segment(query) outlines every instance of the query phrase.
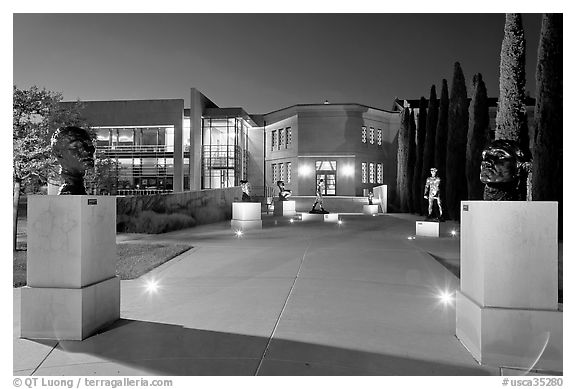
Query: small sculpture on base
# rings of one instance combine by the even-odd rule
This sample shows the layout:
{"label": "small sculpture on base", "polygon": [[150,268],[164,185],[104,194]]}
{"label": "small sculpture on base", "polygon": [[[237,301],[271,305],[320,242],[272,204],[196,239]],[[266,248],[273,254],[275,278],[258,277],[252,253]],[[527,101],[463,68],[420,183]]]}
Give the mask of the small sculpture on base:
{"label": "small sculpture on base", "polygon": [[529,159],[519,146],[517,142],[510,140],[499,139],[494,141],[483,150],[480,175],[480,181],[485,184],[483,199],[486,201],[521,201],[529,199],[531,190],[529,186],[529,181],[531,170],[531,163]]}
{"label": "small sculpture on base", "polygon": [[57,195],[87,195],[84,185],[84,177],[86,170],[94,168],[94,156],[95,148],[88,132],[84,129],[78,127],[71,126],[58,128],[52,136],[51,141],[52,152],[60,165],[60,173],[62,184]]}
{"label": "small sculpture on base", "polygon": [[368,195],[368,203],[369,205],[373,205],[373,198],[374,196],[372,192],[369,192]]}
{"label": "small sculpture on base", "polygon": [[279,201],[286,201],[291,195],[291,191],[285,188],[284,183],[284,182],[280,180],[281,181],[277,181],[277,185],[279,189],[279,193],[278,195]]}
{"label": "small sculpture on base", "polygon": [[[442,214],[442,208],[440,195],[440,191],[441,179],[437,175],[437,169],[433,167],[430,170],[431,176],[426,179],[425,187],[424,192],[424,198],[428,200],[428,214],[426,220],[443,221]],[[436,201],[438,209],[438,217],[435,218],[433,217],[434,201]]]}
{"label": "small sculpture on base", "polygon": [[251,190],[251,186],[247,180],[242,180],[241,179],[240,184],[242,191],[242,202],[251,202],[250,192]]}
{"label": "small sculpture on base", "polygon": [[[324,209],[323,206],[323,198],[322,194],[324,191],[325,186],[324,184],[324,180],[320,179],[316,188],[316,197],[312,209],[309,213],[314,214],[328,214],[329,212]],[[320,206],[320,210],[316,210],[316,206],[319,204]]]}

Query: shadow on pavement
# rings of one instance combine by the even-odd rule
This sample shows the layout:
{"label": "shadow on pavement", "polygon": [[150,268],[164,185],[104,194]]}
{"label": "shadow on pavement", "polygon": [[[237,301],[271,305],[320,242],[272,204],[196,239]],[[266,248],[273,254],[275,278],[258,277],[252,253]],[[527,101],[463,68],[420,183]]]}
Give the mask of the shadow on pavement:
{"label": "shadow on pavement", "polygon": [[267,356],[259,369],[260,362],[268,343],[268,338],[188,328],[176,325],[121,319],[105,331],[82,341],[60,341],[50,358],[36,371],[40,375],[82,375],[81,365],[111,363],[126,367],[120,370],[136,369],[142,374],[173,376],[194,376],[198,375],[221,376],[255,375],[258,369],[258,375],[383,375],[433,375],[446,376],[489,375],[481,367],[473,368],[448,364],[436,361],[417,359],[285,340],[273,340]]}

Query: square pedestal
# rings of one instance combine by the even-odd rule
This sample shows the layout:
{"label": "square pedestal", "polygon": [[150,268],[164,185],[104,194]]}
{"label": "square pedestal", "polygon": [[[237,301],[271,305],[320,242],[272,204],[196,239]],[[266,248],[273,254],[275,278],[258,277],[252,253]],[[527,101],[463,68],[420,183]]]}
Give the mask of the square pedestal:
{"label": "square pedestal", "polygon": [[295,216],[296,214],[296,201],[280,201],[276,200],[275,202],[274,200],[274,213],[272,213],[276,216]]}
{"label": "square pedestal", "polygon": [[261,220],[261,204],[256,202],[234,202],[232,205],[232,220],[245,221]]}
{"label": "square pedestal", "polygon": [[435,237],[440,237],[440,222],[424,221],[416,221],[416,236]]}
{"label": "square pedestal", "polygon": [[34,287],[80,288],[115,276],[116,260],[116,199],[112,196],[28,196],[28,214],[27,232],[28,236],[27,257],[27,286]]}
{"label": "square pedestal", "polygon": [[372,215],[377,214],[379,213],[378,204],[374,204],[370,205],[369,204],[367,205],[363,205],[363,214],[368,215]]}
{"label": "square pedestal", "polygon": [[301,220],[304,221],[323,221],[324,219],[324,214],[318,214],[302,213],[301,216]]}
{"label": "square pedestal", "polygon": [[374,202],[379,204],[382,213],[387,213],[387,185],[381,185],[373,188],[372,192],[374,196]]}
{"label": "square pedestal", "polygon": [[538,310],[482,307],[460,292],[457,292],[456,303],[456,335],[477,361],[484,365],[513,367],[525,369],[531,368],[544,370],[563,371],[563,327],[562,322],[563,312],[556,310]]}
{"label": "square pedestal", "polygon": [[323,217],[324,222],[328,222],[337,223],[339,219],[339,214],[337,213],[332,213],[328,214],[324,214],[324,219]]}
{"label": "square pedestal", "polygon": [[237,230],[243,231],[248,230],[255,230],[262,229],[262,221],[260,220],[231,220],[231,228],[236,231]]}
{"label": "square pedestal", "polygon": [[557,232],[558,212],[557,202],[463,201],[461,208],[461,291],[482,306],[535,309],[547,309],[556,310],[558,302],[558,236]]}
{"label": "square pedestal", "polygon": [[119,319],[120,315],[120,281],[118,277],[114,277],[89,286],[78,288],[53,288],[23,287],[21,295],[21,338],[64,340],[82,340]]}

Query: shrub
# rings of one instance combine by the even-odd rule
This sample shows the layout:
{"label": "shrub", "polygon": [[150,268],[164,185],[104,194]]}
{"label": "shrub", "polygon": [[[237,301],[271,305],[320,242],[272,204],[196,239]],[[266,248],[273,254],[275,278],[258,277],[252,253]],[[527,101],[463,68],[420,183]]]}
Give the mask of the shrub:
{"label": "shrub", "polygon": [[117,219],[117,232],[142,233],[157,234],[192,227],[196,225],[196,220],[191,216],[179,213],[167,214],[163,214],[150,211],[144,211],[135,216],[119,215]]}

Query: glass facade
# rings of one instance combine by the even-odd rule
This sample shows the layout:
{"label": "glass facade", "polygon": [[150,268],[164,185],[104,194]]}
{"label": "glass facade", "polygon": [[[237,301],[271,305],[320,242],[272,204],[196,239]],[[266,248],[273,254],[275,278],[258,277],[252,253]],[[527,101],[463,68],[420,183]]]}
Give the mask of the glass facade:
{"label": "glass facade", "polygon": [[237,117],[230,118],[203,118],[202,123],[202,189],[222,188],[238,186],[241,180],[246,178],[248,156],[247,158],[248,130],[249,126],[244,119]]}
{"label": "glass facade", "polygon": [[94,127],[96,134],[96,146],[97,152],[101,152],[104,156],[115,160],[117,164],[117,194],[131,194],[138,191],[157,192],[171,192],[173,188],[174,162],[174,126],[127,126],[125,127]]}

